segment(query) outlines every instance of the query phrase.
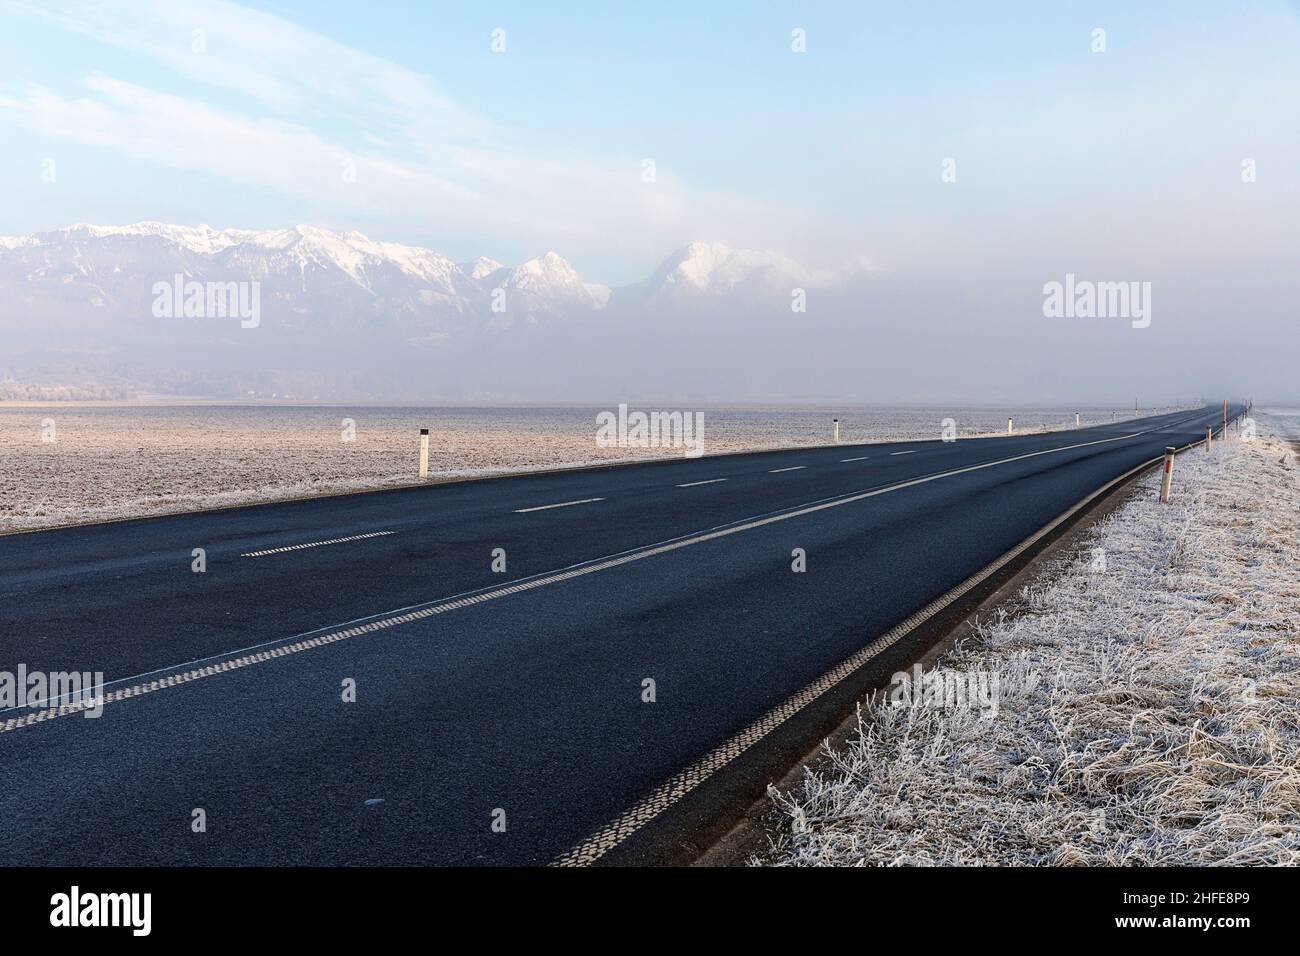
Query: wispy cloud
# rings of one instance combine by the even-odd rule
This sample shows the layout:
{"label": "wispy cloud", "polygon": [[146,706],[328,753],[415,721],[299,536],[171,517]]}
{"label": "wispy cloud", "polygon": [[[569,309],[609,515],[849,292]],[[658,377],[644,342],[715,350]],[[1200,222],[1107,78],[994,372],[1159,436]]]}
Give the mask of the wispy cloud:
{"label": "wispy cloud", "polygon": [[155,61],[180,77],[212,88],[215,95],[203,97],[150,88],[97,72],[83,78],[79,89],[63,92],[43,83],[0,89],[0,115],[49,136],[90,144],[150,163],[207,173],[305,198],[316,208],[333,210],[342,226],[351,215],[403,225],[434,222],[449,235],[500,233],[519,243],[566,243],[569,253],[625,242],[629,253],[658,256],[681,241],[704,236],[744,241],[747,235],[771,234],[790,213],[740,197],[695,190],[661,169],[653,183],[643,182],[641,157],[571,154],[532,150],[511,141],[506,131],[455,104],[426,76],[337,42],[280,17],[214,0],[172,0],[117,7],[80,5],[20,10],[44,23]]}
{"label": "wispy cloud", "polygon": [[441,93],[430,78],[383,59],[361,52],[280,17],[218,0],[139,0],[129,4],[13,5],[31,17],[152,60],[191,80],[248,96],[262,106],[283,114],[344,116],[371,126],[389,126],[396,132],[454,137],[481,134],[491,126],[484,118],[469,115]]}

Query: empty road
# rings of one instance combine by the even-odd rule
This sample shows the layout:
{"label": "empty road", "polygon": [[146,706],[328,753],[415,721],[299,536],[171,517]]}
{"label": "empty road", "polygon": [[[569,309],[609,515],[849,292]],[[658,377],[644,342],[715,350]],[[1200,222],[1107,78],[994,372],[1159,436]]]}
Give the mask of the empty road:
{"label": "empty road", "polygon": [[[18,708],[0,711],[0,863],[7,865],[188,864],[536,864],[657,859],[652,839],[689,800],[739,798],[726,787],[732,765],[757,752],[875,641],[1103,485],[1173,446],[1199,441],[1223,410],[1210,408],[1072,431],[996,438],[814,448],[522,476],[0,536],[0,672],[103,671],[108,699],[99,718]],[[206,570],[194,571],[195,548],[204,550]]]}

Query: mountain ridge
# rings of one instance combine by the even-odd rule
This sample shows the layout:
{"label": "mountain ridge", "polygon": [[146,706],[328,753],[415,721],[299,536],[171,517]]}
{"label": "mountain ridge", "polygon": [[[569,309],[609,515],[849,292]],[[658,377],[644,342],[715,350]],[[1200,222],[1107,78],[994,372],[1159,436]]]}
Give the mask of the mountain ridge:
{"label": "mountain ridge", "polygon": [[497,288],[520,290],[529,306],[544,310],[559,307],[603,308],[614,294],[639,291],[652,300],[665,294],[674,299],[692,293],[712,295],[767,288],[790,288],[794,285],[828,285],[854,274],[815,273],[779,252],[734,248],[718,241],[693,241],[671,253],[644,281],[615,287],[586,280],[553,249],[512,267],[484,255],[461,263],[432,248],[370,238],[357,230],[341,231],[303,224],[281,229],[258,230],[181,225],[148,220],[119,226],[78,223],[63,228],[17,236],[0,237],[0,255],[22,251],[31,252],[65,243],[91,243],[134,239],[159,240],[185,253],[212,258],[242,274],[229,279],[258,279],[280,268],[334,267],[368,290],[376,267],[392,267],[414,280],[431,284],[436,291],[465,298]]}
{"label": "mountain ridge", "polygon": [[[265,231],[144,221],[119,227],[83,223],[26,236],[0,237],[0,378],[45,388],[69,385],[98,395],[105,387],[216,396],[260,394],[402,395],[515,393],[527,383],[538,390],[597,377],[618,381],[640,363],[663,375],[664,342],[684,343],[670,358],[674,364],[695,364],[695,349],[732,350],[737,340],[727,325],[748,336],[800,335],[809,318],[791,305],[797,287],[828,287],[863,273],[813,272],[781,253],[733,248],[718,242],[691,242],[672,253],[643,281],[615,288],[586,279],[554,249],[512,266],[484,256],[461,262],[433,249],[307,225]],[[241,286],[241,310],[254,303],[259,313],[251,317],[201,304],[191,313],[187,288],[195,281],[209,298],[216,289],[256,281],[256,294]],[[609,355],[613,361],[584,361],[588,354]]]}

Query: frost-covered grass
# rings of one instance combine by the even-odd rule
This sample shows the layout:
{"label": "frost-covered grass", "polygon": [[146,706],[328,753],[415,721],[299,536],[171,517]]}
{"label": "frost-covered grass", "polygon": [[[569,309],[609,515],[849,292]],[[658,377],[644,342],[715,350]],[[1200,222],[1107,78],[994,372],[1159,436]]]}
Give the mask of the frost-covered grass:
{"label": "frost-covered grass", "polygon": [[1091,529],[1080,551],[1059,560],[942,662],[942,668],[998,674],[1001,690],[997,715],[987,720],[976,710],[894,706],[886,697],[861,705],[858,727],[841,749],[824,753],[792,793],[773,792],[771,849],[753,862],[771,865],[1224,865],[1300,863],[1300,461],[1269,419],[1259,414],[1259,441],[1230,441],[1177,458],[1172,503],[1157,503],[1158,474],[1145,477],[1136,496]]}

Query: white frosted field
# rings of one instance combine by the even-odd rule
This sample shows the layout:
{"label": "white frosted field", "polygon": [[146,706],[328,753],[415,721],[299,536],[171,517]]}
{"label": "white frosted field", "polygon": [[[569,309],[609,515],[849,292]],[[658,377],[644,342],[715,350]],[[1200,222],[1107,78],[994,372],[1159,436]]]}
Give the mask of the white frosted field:
{"label": "white frosted field", "polygon": [[[417,483],[418,429],[431,429],[430,478],[436,480],[650,457],[681,456],[683,449],[599,447],[596,442],[596,414],[607,409],[593,407],[437,408],[357,406],[73,404],[54,403],[0,404],[0,532]],[[1073,427],[1075,409],[937,408],[702,408],[705,454],[828,443],[832,417],[840,417],[842,442],[940,438],[943,418],[955,419],[959,436],[1003,433],[1008,415],[1025,431]],[[1080,408],[1083,424],[1108,422],[1132,412]],[[354,422],[354,441],[344,441],[347,418]],[[662,407],[633,405],[631,410],[656,411]]]}
{"label": "white frosted field", "polygon": [[972,707],[900,706],[886,698],[862,705],[857,728],[843,747],[826,753],[791,793],[770,792],[777,806],[770,850],[752,862],[774,865],[1296,865],[1300,858],[1300,462],[1285,435],[1300,435],[1300,412],[1279,410],[1274,416],[1256,413],[1261,435],[1255,442],[1232,440],[1178,457],[1171,504],[1157,503],[1158,473],[1145,477],[1135,497],[1092,528],[1080,551],[1059,561],[939,665],[950,673],[999,677],[998,707],[991,718]]}

